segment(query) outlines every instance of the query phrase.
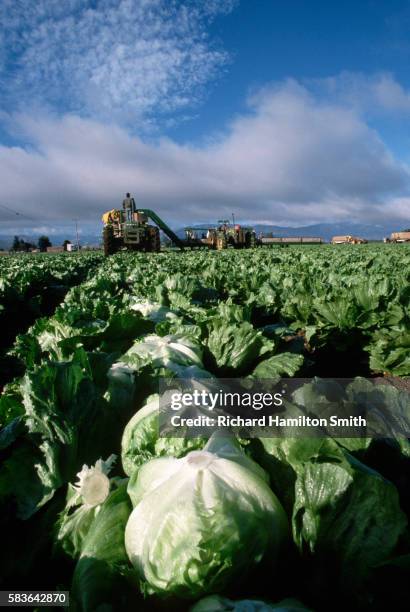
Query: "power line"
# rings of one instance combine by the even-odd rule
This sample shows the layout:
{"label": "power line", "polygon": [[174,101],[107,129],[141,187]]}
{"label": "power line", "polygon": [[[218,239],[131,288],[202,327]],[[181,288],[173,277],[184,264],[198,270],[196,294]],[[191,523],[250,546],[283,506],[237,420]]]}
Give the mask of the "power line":
{"label": "power line", "polygon": [[9,207],[4,205],[5,204],[0,204],[0,207],[5,210],[11,213],[16,216],[31,220],[34,220],[34,218],[30,216],[25,214],[26,213],[21,213]]}

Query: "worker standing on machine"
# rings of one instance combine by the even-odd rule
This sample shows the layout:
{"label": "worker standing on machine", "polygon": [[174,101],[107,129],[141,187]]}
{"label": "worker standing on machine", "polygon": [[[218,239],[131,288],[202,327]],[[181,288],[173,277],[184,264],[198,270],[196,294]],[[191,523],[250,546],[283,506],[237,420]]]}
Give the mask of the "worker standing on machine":
{"label": "worker standing on machine", "polygon": [[127,221],[132,221],[133,219],[133,214],[135,211],[135,202],[134,198],[129,195],[131,194],[127,192],[126,197],[123,201],[123,208],[125,212]]}

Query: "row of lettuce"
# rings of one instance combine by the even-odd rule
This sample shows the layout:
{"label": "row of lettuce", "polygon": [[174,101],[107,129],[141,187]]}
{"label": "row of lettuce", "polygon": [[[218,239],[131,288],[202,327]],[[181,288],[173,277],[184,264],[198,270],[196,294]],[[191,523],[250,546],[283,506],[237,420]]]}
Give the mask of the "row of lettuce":
{"label": "row of lettuce", "polygon": [[[335,252],[333,261],[313,250],[171,254],[119,254],[104,263],[88,281],[70,291],[52,318],[39,319],[29,331],[18,338],[12,353],[27,364],[26,376],[8,385],[0,400],[1,433],[0,498],[5,549],[14,550],[0,567],[5,586],[38,586],[39,574],[49,587],[70,588],[75,609],[94,610],[104,604],[114,609],[142,608],[193,609],[199,611],[294,609],[328,609],[335,598],[349,609],[370,609],[400,600],[409,575],[409,448],[407,440],[338,439],[287,439],[161,438],[158,433],[158,377],[190,378],[194,386],[219,375],[271,379],[308,372],[322,348],[343,354],[349,350],[349,332],[368,346],[381,342],[377,334],[408,330],[407,271],[397,258],[409,257],[406,251],[366,249]],[[335,387],[318,378],[291,398],[296,410],[301,410],[312,397],[331,403]],[[380,384],[373,392],[387,404],[394,402],[403,419],[408,418],[408,394]],[[346,403],[368,391],[368,382],[358,377],[345,392]],[[392,338],[385,355],[398,351],[394,359],[402,366],[410,356]],[[343,305],[349,295],[353,307]]]}
{"label": "row of lettuce", "polygon": [[[158,335],[174,334],[187,335],[205,347],[216,374],[248,374],[252,365],[279,351],[304,355],[304,369],[319,375],[334,364],[332,376],[379,373],[401,376],[410,376],[410,250],[400,244],[399,248],[388,250],[379,245],[356,250],[346,249],[335,251],[311,249],[304,250],[209,253],[163,254],[148,260],[145,255],[121,254],[114,264],[110,260],[102,269],[85,298],[81,289],[71,294],[64,307],[49,321],[42,320],[33,328],[31,347],[18,347],[13,353],[34,363],[44,356],[60,358],[70,354],[59,340],[72,337],[96,346],[101,333],[108,333],[104,326],[117,322],[119,335],[131,340],[139,335],[136,322],[130,330],[124,320],[133,321],[132,312],[150,313],[152,321],[158,308],[157,323],[165,307],[172,311],[159,328]],[[35,347],[38,334],[50,339],[39,351]],[[25,340],[30,344],[30,333]]]}
{"label": "row of lettuce", "polygon": [[87,273],[92,267],[101,262],[101,255],[97,253],[88,253],[84,255],[75,254],[71,255],[63,254],[53,256],[40,254],[35,256],[29,255],[21,255],[9,256],[0,258],[0,313],[7,313],[16,308],[18,304],[30,302],[31,307],[35,307],[34,298],[40,301],[42,292],[47,288],[54,286],[73,286],[83,281]]}
{"label": "row of lettuce", "polygon": [[1,330],[0,347],[0,388],[18,372],[23,366],[6,355],[7,351],[12,345],[17,334],[26,331],[38,317],[52,314],[57,305],[62,301],[69,288],[84,281],[88,274],[100,264],[102,259],[100,254],[89,253],[84,255],[60,255],[54,256],[39,254],[35,256],[23,254],[12,256],[5,256],[0,259],[0,326]]}

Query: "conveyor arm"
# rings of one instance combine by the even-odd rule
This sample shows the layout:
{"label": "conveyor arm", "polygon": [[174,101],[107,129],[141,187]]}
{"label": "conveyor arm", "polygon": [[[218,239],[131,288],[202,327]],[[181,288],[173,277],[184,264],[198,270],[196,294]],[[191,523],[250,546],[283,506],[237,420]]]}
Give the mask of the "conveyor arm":
{"label": "conveyor arm", "polygon": [[184,243],[169,227],[155,212],[149,209],[138,209],[138,211],[142,212],[156,224],[170,239],[175,245],[182,249],[184,248]]}

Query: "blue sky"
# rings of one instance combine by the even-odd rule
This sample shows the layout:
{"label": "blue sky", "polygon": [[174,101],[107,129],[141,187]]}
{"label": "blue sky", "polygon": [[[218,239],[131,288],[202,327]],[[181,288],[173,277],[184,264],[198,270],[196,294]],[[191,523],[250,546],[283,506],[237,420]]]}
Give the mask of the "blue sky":
{"label": "blue sky", "polygon": [[[345,72],[359,73],[366,75],[390,72],[405,89],[410,86],[410,40],[408,35],[410,27],[410,3],[406,0],[346,0],[342,2],[330,2],[326,0],[246,0],[238,3],[228,18],[219,19],[210,27],[213,35],[223,41],[224,45],[232,60],[229,68],[213,89],[208,104],[203,107],[197,120],[175,130],[175,138],[196,138],[215,126],[215,118],[222,126],[236,113],[245,110],[246,95],[249,90],[263,87],[266,83],[284,80],[290,77],[306,82],[317,79],[324,79]],[[376,125],[400,152],[406,153],[406,146],[402,146],[403,121],[398,129],[391,117],[378,118]]]}
{"label": "blue sky", "polygon": [[[352,220],[379,224],[396,219],[399,226],[410,222],[410,183],[409,179],[410,57],[410,2],[406,0],[363,0],[338,3],[319,0],[70,0],[4,0],[0,6],[0,160],[0,233],[27,229],[57,231],[75,216],[97,228],[100,212],[118,205],[124,191],[131,190],[141,206],[153,207],[174,225],[186,221],[210,221],[234,211],[238,219],[294,225],[324,221]],[[7,211],[7,207],[23,213],[18,217]]]}

